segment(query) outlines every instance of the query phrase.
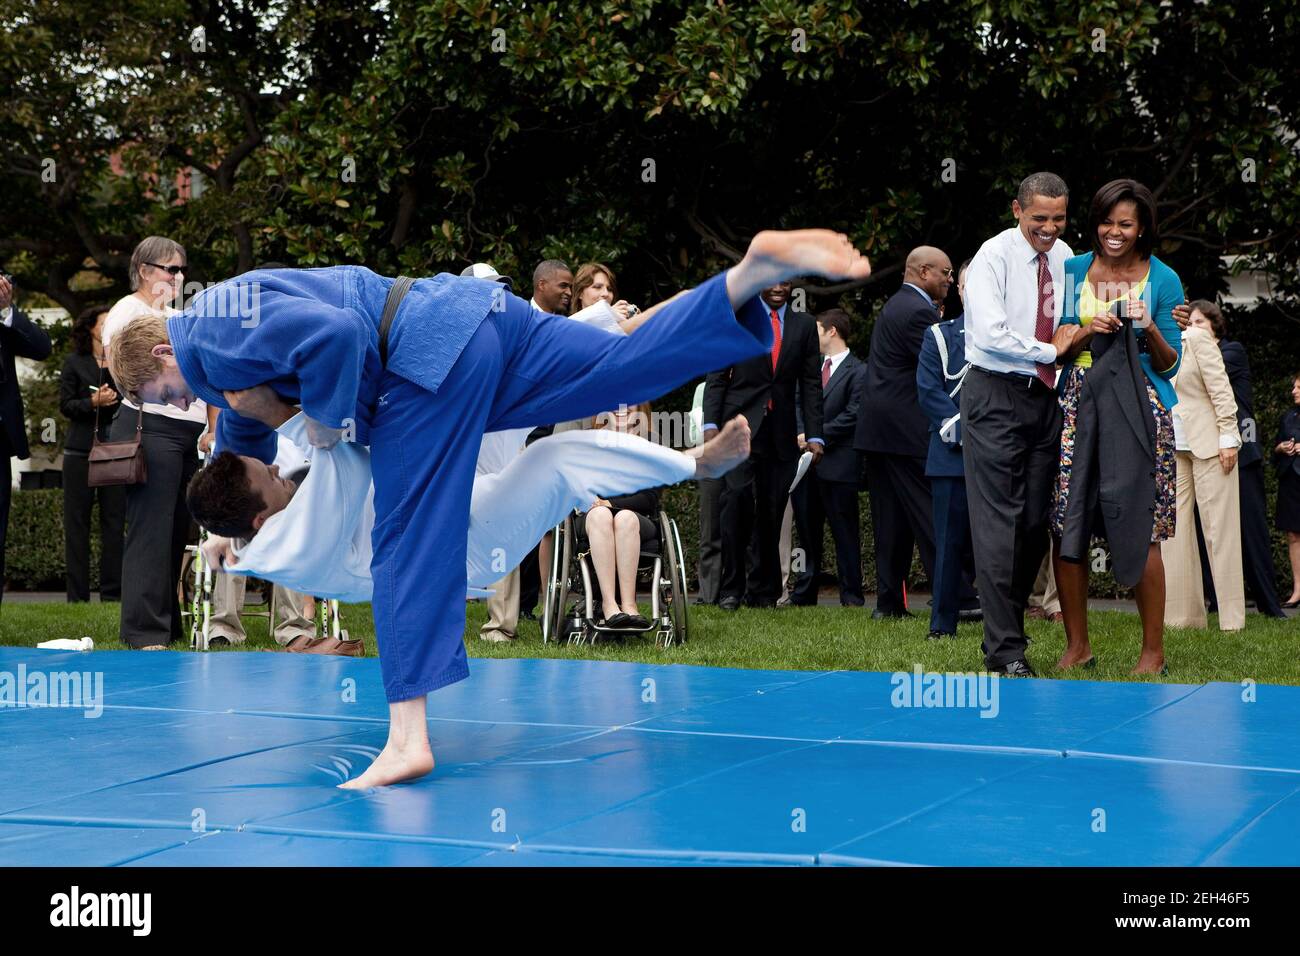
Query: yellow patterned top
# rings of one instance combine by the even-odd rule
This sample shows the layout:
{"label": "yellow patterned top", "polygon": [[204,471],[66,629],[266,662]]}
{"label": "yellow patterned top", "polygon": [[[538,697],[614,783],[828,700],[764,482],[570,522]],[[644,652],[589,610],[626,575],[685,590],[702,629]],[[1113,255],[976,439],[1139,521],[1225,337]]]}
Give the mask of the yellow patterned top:
{"label": "yellow patterned top", "polygon": [[[1091,280],[1087,279],[1081,284],[1078,303],[1078,314],[1081,326],[1087,326],[1095,317],[1109,312],[1116,302],[1128,299],[1128,294],[1118,296],[1113,299],[1102,300],[1096,297]],[[1092,363],[1091,351],[1085,348],[1075,359],[1075,364],[1083,368],[1089,368]],[[1132,289],[1138,296],[1142,296],[1150,276],[1150,268],[1147,272]]]}

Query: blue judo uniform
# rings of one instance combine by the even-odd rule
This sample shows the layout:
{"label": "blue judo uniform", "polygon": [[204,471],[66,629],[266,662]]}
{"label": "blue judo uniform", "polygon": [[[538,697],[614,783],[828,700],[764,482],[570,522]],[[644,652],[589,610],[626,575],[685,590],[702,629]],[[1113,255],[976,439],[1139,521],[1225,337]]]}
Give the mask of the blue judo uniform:
{"label": "blue judo uniform", "polygon": [[492,281],[442,274],[416,282],[399,307],[390,331],[387,368],[380,362],[378,328],[392,280],[355,265],[307,270],[252,271],[206,290],[167,323],[179,369],[197,397],[224,410],[219,420],[217,448],[272,462],[277,444],[273,429],[232,412],[222,393],[265,384],[321,424],[343,430],[371,449],[376,518],[373,537],[373,610],[386,695],[391,702],[417,697],[469,676],[463,640],[465,569],[470,500],[481,437],[485,432],[555,423],[653,399],[690,379],[771,350],[771,322],[757,297],[734,312],[727,298],[724,272],[671,303],[632,336],[614,334],[536,310]]}

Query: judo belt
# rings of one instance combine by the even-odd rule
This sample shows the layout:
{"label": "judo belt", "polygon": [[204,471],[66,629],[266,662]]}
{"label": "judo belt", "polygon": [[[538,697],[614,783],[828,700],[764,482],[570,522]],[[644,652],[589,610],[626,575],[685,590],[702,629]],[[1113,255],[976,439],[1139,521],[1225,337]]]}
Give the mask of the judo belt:
{"label": "judo belt", "polygon": [[381,366],[386,368],[388,355],[388,340],[390,329],[395,317],[396,312],[401,301],[409,291],[415,281],[412,277],[400,276],[395,279],[386,300],[379,329],[379,353],[381,361]]}

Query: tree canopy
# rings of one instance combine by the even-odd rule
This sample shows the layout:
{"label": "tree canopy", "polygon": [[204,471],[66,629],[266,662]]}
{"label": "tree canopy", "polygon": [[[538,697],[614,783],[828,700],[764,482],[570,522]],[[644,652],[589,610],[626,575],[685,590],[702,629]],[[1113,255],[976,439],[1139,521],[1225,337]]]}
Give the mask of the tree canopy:
{"label": "tree canopy", "polygon": [[[1150,185],[1159,199],[1165,257],[1195,296],[1215,293],[1225,283],[1224,255],[1270,272],[1281,295],[1300,294],[1300,153],[1300,9],[1293,2],[1166,3],[1125,0],[935,0],[706,2],[702,0],[387,0],[123,0],[111,5],[33,0],[0,0],[1,268],[71,310],[124,293],[129,252],[141,236],[164,233],[188,246],[193,280],[216,281],[270,259],[305,266],[352,262],[390,273],[426,274],[490,260],[502,273],[525,277],[542,257],[605,261],[629,298],[648,304],[727,262],[761,227],[821,225],[844,230],[872,257],[877,273],[863,290],[824,289],[860,312],[896,285],[905,253],[917,243],[938,244],[958,262],[1009,221],[1009,203],[1019,178],[1040,167],[1061,173],[1072,187],[1070,242],[1078,248],[1090,193],[1107,179],[1130,175]],[[185,167],[202,173],[203,194],[181,203],[174,183]]]}

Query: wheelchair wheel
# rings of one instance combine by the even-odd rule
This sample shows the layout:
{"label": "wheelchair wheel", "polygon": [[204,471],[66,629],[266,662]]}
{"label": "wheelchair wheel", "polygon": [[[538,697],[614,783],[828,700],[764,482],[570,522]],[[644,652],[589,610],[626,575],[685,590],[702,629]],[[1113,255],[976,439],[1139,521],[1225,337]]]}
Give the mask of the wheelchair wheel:
{"label": "wheelchair wheel", "polygon": [[661,512],[661,549],[664,559],[668,586],[665,590],[666,610],[672,627],[666,638],[665,646],[686,641],[688,629],[687,592],[684,559],[676,524],[667,514]]}
{"label": "wheelchair wheel", "polygon": [[552,548],[552,567],[544,599],[542,629],[544,643],[561,640],[569,594],[569,577],[572,559],[572,517],[568,516],[555,530],[556,539]]}

